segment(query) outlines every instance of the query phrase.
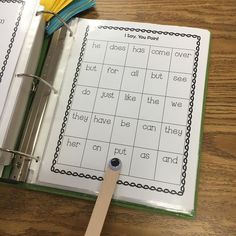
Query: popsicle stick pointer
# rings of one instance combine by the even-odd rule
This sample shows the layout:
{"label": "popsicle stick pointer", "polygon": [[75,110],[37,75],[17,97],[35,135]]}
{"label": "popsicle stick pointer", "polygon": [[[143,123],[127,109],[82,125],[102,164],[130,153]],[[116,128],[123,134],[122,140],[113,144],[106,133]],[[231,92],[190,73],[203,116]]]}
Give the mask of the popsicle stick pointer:
{"label": "popsicle stick pointer", "polygon": [[116,187],[116,183],[119,177],[120,172],[121,168],[121,162],[118,158],[114,158],[112,159],[111,159],[107,168],[105,172],[104,179],[93,210],[88,226],[86,231],[85,236],[100,236],[102,229],[106,216],[112,197],[113,194]]}

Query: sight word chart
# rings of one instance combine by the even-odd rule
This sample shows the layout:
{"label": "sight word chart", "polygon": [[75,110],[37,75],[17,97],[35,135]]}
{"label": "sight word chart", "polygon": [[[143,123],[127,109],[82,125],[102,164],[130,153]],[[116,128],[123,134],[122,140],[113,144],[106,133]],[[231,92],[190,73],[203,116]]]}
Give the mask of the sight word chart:
{"label": "sight word chart", "polygon": [[[206,63],[207,58],[200,54],[201,37],[193,29],[142,24],[99,21],[81,20],[75,37],[57,104],[54,119],[50,133],[44,159],[39,176],[39,181],[46,182],[78,188],[83,192],[90,193],[96,193],[106,167],[111,158],[116,157],[122,161],[122,169],[115,198],[132,202],[148,204],[152,201],[163,199],[170,202],[177,198],[177,206],[184,197],[187,187],[193,198],[196,178],[201,115],[205,77],[198,77],[198,73],[204,74],[206,69],[203,65],[199,70],[199,63],[200,55]],[[163,206],[169,202],[162,202]]]}
{"label": "sight word chart", "polygon": [[[126,43],[88,39],[86,43],[86,52],[84,56],[73,97],[60,155],[57,162],[80,167],[104,171],[108,158],[112,156],[120,158],[123,164],[122,174],[137,177],[151,179],[180,185],[187,120],[194,54],[193,50],[158,47],[153,47],[149,45]],[[143,172],[143,166],[146,166],[149,171]],[[180,63],[185,64],[181,68],[177,67]],[[71,154],[68,159],[66,152]]]}

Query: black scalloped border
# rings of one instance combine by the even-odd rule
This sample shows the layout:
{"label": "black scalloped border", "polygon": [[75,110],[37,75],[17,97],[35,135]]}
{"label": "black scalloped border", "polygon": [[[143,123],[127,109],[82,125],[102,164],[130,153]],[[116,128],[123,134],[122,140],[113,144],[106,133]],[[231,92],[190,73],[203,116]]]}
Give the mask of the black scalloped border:
{"label": "black scalloped border", "polygon": [[13,29],[12,38],[11,36],[10,42],[8,46],[7,53],[5,57],[5,61],[4,59],[3,64],[1,67],[0,72],[0,82],[1,84],[2,80],[8,61],[8,60],[10,56],[11,50],[13,46],[13,44],[15,40],[16,34],[21,20],[22,14],[25,4],[25,0],[0,0],[1,3],[17,3],[22,4],[18,15],[17,20]]}
{"label": "black scalloped border", "polygon": [[[196,38],[197,40],[196,44],[193,68],[191,88],[187,122],[185,143],[183,156],[182,177],[180,189],[179,191],[158,187],[153,186],[145,185],[138,183],[130,182],[126,181],[118,180],[117,184],[148,190],[167,193],[171,194],[175,194],[181,196],[184,194],[185,189],[187,165],[188,154],[190,139],[190,134],[191,128],[194,99],[197,71],[199,56],[200,47],[200,43],[201,37],[197,35],[188,34],[182,33],[178,33],[163,31],[148,30],[144,29],[123,27],[105,26],[98,26],[98,29],[111,30],[130,31],[150,33],[154,34],[176,36],[181,37]],[[81,173],[63,170],[64,169],[60,170],[55,167],[58,156],[59,156],[60,148],[65,130],[66,124],[68,120],[69,111],[71,107],[73,96],[75,90],[77,79],[85,49],[89,28],[89,26],[87,26],[82,45],[80,56],[77,65],[70,94],[63,121],[57,145],[52,163],[51,170],[52,172],[57,173],[83,178],[94,180],[102,181],[103,177],[99,176]]]}

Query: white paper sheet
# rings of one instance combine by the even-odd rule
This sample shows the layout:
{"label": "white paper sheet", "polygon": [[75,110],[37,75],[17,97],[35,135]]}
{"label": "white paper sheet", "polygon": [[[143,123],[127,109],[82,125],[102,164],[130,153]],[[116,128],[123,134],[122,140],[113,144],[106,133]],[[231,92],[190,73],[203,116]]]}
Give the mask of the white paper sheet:
{"label": "white paper sheet", "polygon": [[0,100],[0,123],[2,114],[11,82],[14,75],[15,68],[19,57],[26,34],[32,18],[35,13],[35,9],[38,4],[38,1],[34,1],[28,0],[29,1],[21,0],[15,1],[7,0],[0,0],[0,30],[1,34],[0,41]]}
{"label": "white paper sheet", "polygon": [[[104,171],[110,158],[117,157],[122,160],[122,169],[120,178],[114,198],[134,203],[190,214],[194,207],[194,203],[199,151],[200,132],[209,42],[209,32],[205,30],[189,28],[125,22],[81,20],[78,27],[61,90],[56,104],[56,112],[51,118],[51,127],[44,152],[40,152],[40,147],[36,148],[37,154],[43,157],[37,183],[87,193],[97,194]],[[47,131],[42,129],[42,134]],[[38,140],[41,145],[43,140]]]}

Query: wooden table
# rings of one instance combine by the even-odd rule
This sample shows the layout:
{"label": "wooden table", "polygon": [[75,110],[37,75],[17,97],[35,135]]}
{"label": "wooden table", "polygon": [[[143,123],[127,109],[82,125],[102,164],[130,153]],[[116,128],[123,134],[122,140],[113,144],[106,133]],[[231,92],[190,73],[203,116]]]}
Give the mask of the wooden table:
{"label": "wooden table", "polygon": [[[198,0],[187,1],[135,0],[97,0],[97,8],[84,15],[89,18],[123,20],[196,27],[209,29],[212,34],[212,41],[207,99],[204,126],[204,135],[201,158],[197,214],[195,219],[191,220],[124,208],[112,205],[109,210],[102,235],[125,236],[192,235],[218,235],[223,236],[236,235],[236,0],[223,1],[217,0],[204,1]],[[61,235],[65,236],[84,235],[93,208],[94,202],[75,199],[46,193],[23,190],[10,186],[0,184],[0,235],[6,236],[15,235],[40,235],[44,236],[51,235]]]}

